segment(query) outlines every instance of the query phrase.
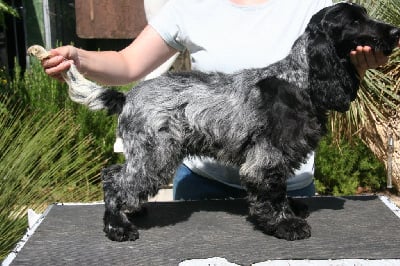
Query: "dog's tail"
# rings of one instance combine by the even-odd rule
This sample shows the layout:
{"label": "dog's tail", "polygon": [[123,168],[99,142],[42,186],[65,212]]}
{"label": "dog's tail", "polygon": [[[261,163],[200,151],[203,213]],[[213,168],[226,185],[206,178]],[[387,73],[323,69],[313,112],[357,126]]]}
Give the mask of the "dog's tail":
{"label": "dog's tail", "polygon": [[[73,65],[65,72],[61,74],[67,83],[69,87],[69,96],[72,101],[88,106],[89,109],[96,110],[107,109],[110,114],[119,114],[124,106],[126,97],[124,93],[120,92],[104,87],[86,79],[82,74],[80,74],[75,65]],[[40,60],[42,60],[51,56],[42,46],[35,45],[28,48],[28,53],[36,57]]]}
{"label": "dog's tail", "polygon": [[72,101],[88,106],[88,108],[92,110],[96,110],[107,109],[110,114],[119,114],[122,110],[125,103],[125,94],[121,92],[104,87],[86,79],[83,75],[80,74],[74,65],[71,65],[70,69],[64,73],[63,72],[63,77],[69,86],[69,96]]}

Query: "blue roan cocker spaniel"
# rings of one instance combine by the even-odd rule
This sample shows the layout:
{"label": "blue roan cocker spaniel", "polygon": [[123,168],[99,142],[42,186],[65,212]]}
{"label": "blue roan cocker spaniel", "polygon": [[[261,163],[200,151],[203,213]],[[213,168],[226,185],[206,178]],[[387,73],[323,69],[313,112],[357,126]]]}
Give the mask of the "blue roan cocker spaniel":
{"label": "blue roan cocker spaniel", "polygon": [[[225,164],[239,166],[242,183],[246,189],[249,206],[249,217],[259,229],[268,234],[288,240],[309,238],[312,230],[305,219],[307,212],[304,207],[286,197],[286,180],[316,147],[321,137],[326,133],[327,110],[345,112],[356,97],[360,81],[356,71],[349,58],[350,51],[358,45],[367,45],[387,55],[396,47],[400,36],[400,30],[393,26],[371,19],[364,8],[356,4],[340,3],[324,9],[313,16],[304,33],[296,41],[287,57],[265,68],[244,70],[233,74],[189,72],[183,73],[169,73],[155,79],[142,82],[126,94],[104,88],[87,80],[73,66],[63,75],[70,87],[71,99],[95,109],[106,109],[119,115],[118,135],[122,137],[126,162],[121,165],[113,165],[102,171],[105,201],[104,230],[109,238],[117,241],[134,240],[139,237],[138,231],[131,221],[149,196],[155,195],[160,187],[168,183],[183,158],[188,155],[210,156]],[[47,56],[40,47],[34,46],[27,51],[42,58]]]}

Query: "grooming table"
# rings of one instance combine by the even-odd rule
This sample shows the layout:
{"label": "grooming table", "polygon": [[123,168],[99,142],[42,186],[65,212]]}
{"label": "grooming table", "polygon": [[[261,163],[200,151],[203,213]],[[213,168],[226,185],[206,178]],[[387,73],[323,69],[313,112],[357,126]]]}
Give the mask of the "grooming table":
{"label": "grooming table", "polygon": [[262,265],[319,265],[348,265],[368,265],[400,265],[400,210],[385,197],[371,196],[357,196],[355,197],[317,197],[300,199],[308,204],[311,212],[308,221],[312,227],[312,237],[306,240],[290,241],[277,239],[254,229],[251,223],[246,220],[247,206],[245,200],[233,200],[157,202],[147,203],[147,215],[135,219],[135,224],[139,227],[140,238],[133,242],[115,242],[108,240],[103,232],[103,218],[104,204],[86,205],[53,205],[48,208],[40,223],[19,252],[14,252],[14,258],[7,260],[13,265],[172,265],[249,265],[253,264]]}

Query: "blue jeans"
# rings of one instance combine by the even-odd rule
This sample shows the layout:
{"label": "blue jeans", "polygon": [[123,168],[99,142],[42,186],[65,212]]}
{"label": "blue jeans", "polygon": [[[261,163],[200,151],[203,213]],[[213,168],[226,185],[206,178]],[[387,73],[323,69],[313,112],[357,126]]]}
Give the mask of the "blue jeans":
{"label": "blue jeans", "polygon": [[[173,200],[190,200],[213,199],[242,198],[246,196],[246,190],[232,187],[211,179],[203,177],[195,173],[182,163],[177,170],[176,174],[173,181]],[[310,185],[304,188],[287,192],[288,196],[315,196],[315,186],[313,181]]]}

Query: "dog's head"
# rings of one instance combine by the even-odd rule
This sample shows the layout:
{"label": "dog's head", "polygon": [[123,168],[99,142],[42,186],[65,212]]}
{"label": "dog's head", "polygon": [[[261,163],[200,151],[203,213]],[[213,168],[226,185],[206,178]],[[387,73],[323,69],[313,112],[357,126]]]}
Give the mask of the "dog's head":
{"label": "dog's head", "polygon": [[314,101],[321,109],[338,111],[343,112],[348,110],[351,102],[356,98],[359,85],[359,79],[358,74],[354,66],[350,60],[350,52],[358,46],[369,46],[375,51],[382,51],[385,55],[389,55],[398,44],[400,36],[400,29],[391,25],[373,19],[369,17],[365,9],[359,5],[347,3],[338,3],[338,4],[325,8],[314,15],[307,26],[306,32],[310,40],[308,44],[307,51],[309,58],[310,72],[312,76],[311,93]]}
{"label": "dog's head", "polygon": [[386,55],[390,55],[392,51],[398,44],[400,36],[400,29],[392,25],[378,21],[369,17],[365,8],[359,5],[350,3],[339,3],[331,7],[326,8],[314,15],[310,22],[309,26],[314,27],[314,29],[322,32],[333,42],[339,56],[342,57],[347,57],[352,50],[359,46],[369,46],[375,51],[381,51]]}

